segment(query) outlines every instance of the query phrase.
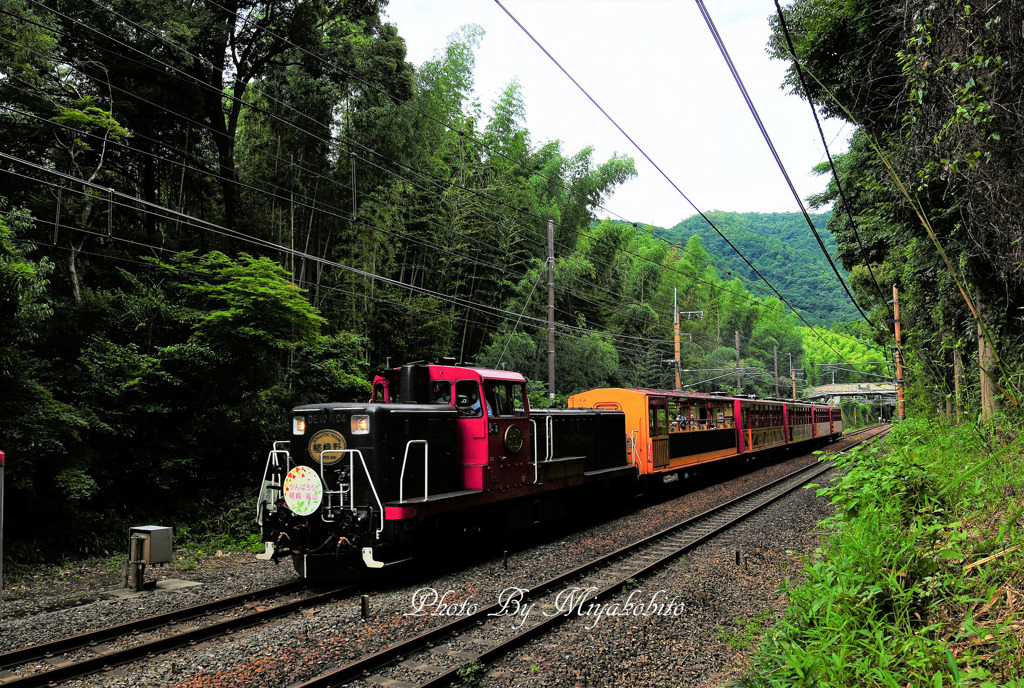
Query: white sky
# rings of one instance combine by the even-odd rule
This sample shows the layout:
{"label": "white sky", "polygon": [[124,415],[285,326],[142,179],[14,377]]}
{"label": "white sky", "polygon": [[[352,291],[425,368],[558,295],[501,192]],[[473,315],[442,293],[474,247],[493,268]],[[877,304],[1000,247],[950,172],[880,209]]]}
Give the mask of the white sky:
{"label": "white sky", "polygon": [[[796,212],[799,208],[776,165],[695,4],[692,0],[502,0],[506,7],[646,152],[702,211]],[[639,175],[607,200],[604,207],[628,220],[670,227],[696,212],[492,0],[390,0],[386,13],[407,43],[407,60],[418,66],[443,48],[449,35],[465,24],[479,24],[486,33],[476,54],[475,84],[478,99],[487,110],[514,77],[520,80],[533,145],[559,138],[567,155],[592,144],[596,165],[618,152],[634,157]],[[810,169],[826,157],[807,102],[779,90],[786,64],[769,58],[765,50],[769,35],[768,15],[775,12],[773,0],[705,0],[706,5],[802,199],[825,188],[827,177],[810,174]],[[844,150],[851,130],[837,121],[823,122],[832,154]]]}

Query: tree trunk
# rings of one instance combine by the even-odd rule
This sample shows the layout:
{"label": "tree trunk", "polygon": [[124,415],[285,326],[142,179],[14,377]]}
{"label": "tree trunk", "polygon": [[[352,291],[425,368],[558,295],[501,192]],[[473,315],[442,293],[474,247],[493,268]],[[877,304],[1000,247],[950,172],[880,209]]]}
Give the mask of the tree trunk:
{"label": "tree trunk", "polygon": [[82,249],[82,244],[75,246],[73,241],[69,241],[70,247],[67,258],[67,263],[76,306],[81,307],[84,303],[82,297],[79,279],[77,274],[76,263],[76,259],[77,253]]}

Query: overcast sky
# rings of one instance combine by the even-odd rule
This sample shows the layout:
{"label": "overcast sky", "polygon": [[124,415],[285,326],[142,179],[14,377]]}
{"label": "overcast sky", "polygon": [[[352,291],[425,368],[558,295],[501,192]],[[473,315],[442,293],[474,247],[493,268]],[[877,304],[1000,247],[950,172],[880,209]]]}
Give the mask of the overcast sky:
{"label": "overcast sky", "polygon": [[[505,6],[619,124],[701,210],[793,212],[800,210],[776,165],[693,0],[502,0]],[[568,154],[592,144],[596,164],[619,152],[635,157],[638,175],[605,202],[606,209],[629,220],[669,227],[694,214],[694,210],[492,0],[390,0],[386,14],[407,42],[408,60],[417,66],[443,48],[450,34],[466,24],[479,24],[486,32],[477,54],[475,75],[477,99],[487,109],[514,77],[520,81],[533,145],[559,138]],[[825,188],[826,178],[809,173],[825,157],[809,105],[779,89],[786,65],[769,58],[765,50],[769,35],[768,16],[774,12],[774,0],[706,0],[706,5],[802,199]],[[833,154],[845,149],[851,130],[837,121],[824,121],[826,137]]]}

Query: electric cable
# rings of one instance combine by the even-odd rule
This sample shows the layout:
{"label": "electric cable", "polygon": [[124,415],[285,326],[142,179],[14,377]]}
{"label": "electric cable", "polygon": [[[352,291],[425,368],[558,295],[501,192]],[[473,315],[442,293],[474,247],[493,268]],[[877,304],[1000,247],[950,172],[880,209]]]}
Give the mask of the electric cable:
{"label": "electric cable", "polygon": [[829,264],[852,303],[856,306],[862,317],[874,327],[878,327],[863,311],[850,291],[835,265],[813,223],[781,160],[777,151],[751,99],[720,35],[702,0],[696,0],[697,5],[744,99],[790,190]]}
{"label": "electric cable", "polygon": [[866,259],[866,250],[860,236],[857,224],[852,213],[852,207],[846,196],[840,176],[830,152],[814,103],[810,100],[808,87],[789,32],[779,0],[775,0],[777,14],[802,88],[812,112],[823,145],[844,209],[847,213],[850,224],[873,283],[879,296],[880,302],[885,305],[890,318],[894,318],[893,312],[877,280],[870,263]]}
{"label": "electric cable", "polygon": [[[281,120],[283,121],[290,126],[296,126],[294,123],[288,122],[285,120]],[[113,38],[101,32],[97,32],[101,35],[103,35],[108,38]],[[717,289],[718,289],[721,288],[716,285],[711,285]],[[199,85],[208,86],[202,82],[198,82],[201,84]],[[171,67],[169,66],[171,65],[166,65],[166,63],[160,63],[162,64],[165,66]],[[751,298],[747,295],[741,295],[747,298]],[[810,327],[809,323],[807,323],[804,320],[805,324],[806,324]],[[707,263],[709,261],[703,260],[705,261],[702,261]],[[730,271],[724,271],[727,272],[728,274],[732,274],[728,272]],[[371,150],[370,152],[375,153],[375,152]],[[639,257],[644,258],[643,256],[639,256]],[[80,25],[80,21],[75,23],[79,23]],[[315,133],[310,135],[314,135],[315,137]],[[799,316],[799,313],[796,314]],[[813,332],[813,326],[811,329],[812,329]],[[72,20],[70,21],[74,21],[76,20]],[[242,101],[243,103],[246,101]],[[266,114],[270,114],[272,113],[268,113]],[[308,133],[310,132],[306,132],[304,133]],[[518,209],[516,210],[520,210],[522,209]],[[634,254],[632,255],[636,255],[638,254]],[[796,312],[795,310],[794,308],[794,312]],[[62,15],[65,16],[66,18],[66,15]],[[115,41],[117,40],[115,39],[114,39]],[[716,268],[718,267],[716,266],[715,266]],[[785,300],[783,299],[782,299],[783,301]],[[791,306],[790,306],[791,308],[793,307]],[[35,3],[38,4],[40,3]],[[280,119],[279,117],[278,119]],[[305,131],[304,129],[303,131]],[[406,167],[408,167],[407,165]],[[418,170],[417,172],[419,172]],[[493,200],[492,198],[491,200]],[[534,217],[536,217],[535,215]],[[667,241],[666,243],[668,243]],[[752,265],[751,267],[753,267]],[[683,274],[685,274],[684,272]],[[788,303],[787,305],[789,305]],[[777,295],[777,292],[776,293]]]}

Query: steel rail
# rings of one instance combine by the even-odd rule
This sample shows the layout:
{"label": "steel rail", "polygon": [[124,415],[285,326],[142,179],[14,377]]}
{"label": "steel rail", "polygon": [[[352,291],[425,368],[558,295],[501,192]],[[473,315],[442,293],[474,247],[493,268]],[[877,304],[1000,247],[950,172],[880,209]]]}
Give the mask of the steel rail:
{"label": "steel rail", "polygon": [[228,597],[117,625],[94,630],[5,653],[0,654],[0,670],[39,659],[48,658],[55,654],[86,648],[102,641],[152,629],[165,625],[206,615],[255,600],[288,593],[303,589],[306,585],[302,580],[292,582]]}
{"label": "steel rail", "polygon": [[14,686],[23,687],[46,686],[111,668],[115,666],[128,663],[138,658],[151,656],[217,636],[229,634],[239,629],[266,622],[274,618],[286,615],[306,607],[319,605],[353,590],[354,586],[346,586],[300,600],[295,600],[263,610],[229,619],[171,636],[150,641],[131,648],[97,653],[96,656],[56,666],[52,669],[25,676],[5,678],[2,682],[3,687]]}
{"label": "steel rail", "polygon": [[[583,606],[589,607],[623,590],[637,580],[649,576],[668,563],[799,488],[815,478],[833,469],[831,464],[811,464],[710,510],[644,539],[645,545],[653,545],[662,538],[678,540],[670,553],[661,551],[651,561],[612,582],[565,611],[548,617],[531,627],[479,654],[471,660],[416,685],[415,688],[439,688],[461,680],[460,671],[476,663],[486,664],[495,660],[534,638],[550,631],[570,618],[584,613]],[[887,429],[854,442],[837,453],[842,453],[864,442],[887,434]],[[703,521],[711,521],[708,528],[685,540],[688,528],[699,529]],[[630,545],[623,549],[643,549]],[[663,548],[670,543],[659,544]]]}

